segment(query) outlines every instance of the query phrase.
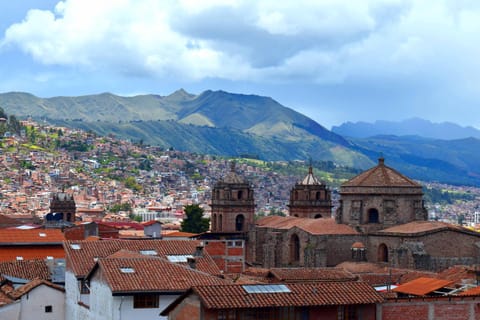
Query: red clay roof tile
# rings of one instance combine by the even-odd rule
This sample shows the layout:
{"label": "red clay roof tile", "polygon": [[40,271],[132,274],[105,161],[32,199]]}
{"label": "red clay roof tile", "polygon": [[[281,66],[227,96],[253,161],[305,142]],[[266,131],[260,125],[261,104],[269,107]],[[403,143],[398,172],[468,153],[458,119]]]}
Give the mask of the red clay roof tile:
{"label": "red clay roof tile", "polygon": [[225,309],[248,308],[280,307],[285,306],[312,306],[366,304],[378,303],[384,300],[372,287],[365,283],[359,282],[348,281],[343,282],[294,283],[286,284],[290,292],[272,293],[247,293],[242,285],[204,286],[194,287],[193,291],[198,294],[202,302],[207,309]]}

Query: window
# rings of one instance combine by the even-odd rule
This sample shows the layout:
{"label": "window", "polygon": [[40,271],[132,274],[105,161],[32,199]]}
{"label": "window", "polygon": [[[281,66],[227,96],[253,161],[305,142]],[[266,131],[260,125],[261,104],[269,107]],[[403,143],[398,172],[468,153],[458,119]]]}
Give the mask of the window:
{"label": "window", "polygon": [[87,280],[81,280],[81,282],[79,282],[80,288],[81,295],[82,294],[90,294],[89,283]]}
{"label": "window", "polygon": [[368,211],[368,223],[379,223],[379,214],[377,209],[373,208]]}
{"label": "window", "polygon": [[244,227],[244,221],[245,219],[243,215],[238,215],[236,218],[236,231],[243,231]]}
{"label": "window", "polygon": [[150,249],[146,249],[148,250],[140,250],[140,253],[143,255],[156,255],[158,254],[156,250]]}
{"label": "window", "polygon": [[46,306],[45,307],[45,313],[49,313],[53,312],[53,307],[50,305]]}
{"label": "window", "polygon": [[290,239],[290,263],[294,263],[299,262],[300,258],[300,242],[299,238],[296,234],[292,234],[291,238]]}
{"label": "window", "polygon": [[338,308],[337,319],[340,320],[354,320],[358,319],[357,316],[356,308],[353,306],[339,306]]}
{"label": "window", "polygon": [[144,294],[140,295],[134,295],[134,298],[133,307],[137,309],[142,308],[158,308],[159,306],[159,295],[155,294]]}

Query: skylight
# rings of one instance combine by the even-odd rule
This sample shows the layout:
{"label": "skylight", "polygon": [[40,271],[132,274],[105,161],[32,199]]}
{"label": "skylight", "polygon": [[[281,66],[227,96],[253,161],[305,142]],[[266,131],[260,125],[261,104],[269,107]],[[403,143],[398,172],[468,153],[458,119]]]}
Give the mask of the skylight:
{"label": "skylight", "polygon": [[170,262],[175,263],[180,263],[187,262],[188,257],[189,258],[193,258],[193,255],[167,255],[167,258]]}
{"label": "skylight", "polygon": [[157,255],[157,251],[153,250],[140,250],[139,252],[143,255]]}
{"label": "skylight", "polygon": [[291,292],[289,288],[285,285],[281,284],[277,285],[244,285],[242,286],[244,290],[248,293],[289,293]]}
{"label": "skylight", "polygon": [[39,236],[42,237],[46,237],[46,233],[39,233]]}
{"label": "skylight", "polygon": [[120,267],[120,271],[123,273],[133,273],[135,272],[133,268],[131,267]]}
{"label": "skylight", "polygon": [[72,249],[77,250],[81,249],[81,248],[79,244],[72,244],[70,245]]}

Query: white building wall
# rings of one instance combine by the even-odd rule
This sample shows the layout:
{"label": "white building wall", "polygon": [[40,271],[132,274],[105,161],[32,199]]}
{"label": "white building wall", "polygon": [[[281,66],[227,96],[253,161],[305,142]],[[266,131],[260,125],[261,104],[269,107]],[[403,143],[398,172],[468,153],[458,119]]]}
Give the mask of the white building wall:
{"label": "white building wall", "polygon": [[80,292],[78,281],[75,276],[70,270],[66,270],[65,275],[65,320],[90,320],[90,314],[89,309],[85,307],[78,304],[78,301],[88,300],[84,298],[82,300],[82,296]]}
{"label": "white building wall", "polygon": [[[38,320],[65,320],[65,293],[45,285],[41,285],[31,290],[29,293],[23,295],[21,299],[21,307],[20,320],[29,320],[33,319]],[[51,312],[46,312],[45,308],[49,306],[51,307]]]}
{"label": "white building wall", "polygon": [[129,320],[150,319],[167,320],[169,317],[163,317],[158,314],[162,311],[180,295],[161,295],[160,297],[159,308],[149,309],[133,309],[133,296],[114,297],[114,310],[121,310],[121,318],[115,318],[113,319]]}
{"label": "white building wall", "polygon": [[0,319],[19,319],[20,313],[20,308],[21,304],[20,301],[18,301],[13,303],[6,306],[1,307],[0,310]]}
{"label": "white building wall", "polygon": [[[114,308],[113,296],[110,288],[105,284],[98,279],[98,271],[95,276],[91,279],[90,286],[90,311],[92,319],[99,320],[113,320],[117,319],[126,320],[123,316],[121,318],[119,317],[118,308]],[[140,318],[136,318],[136,320],[142,319]]]}

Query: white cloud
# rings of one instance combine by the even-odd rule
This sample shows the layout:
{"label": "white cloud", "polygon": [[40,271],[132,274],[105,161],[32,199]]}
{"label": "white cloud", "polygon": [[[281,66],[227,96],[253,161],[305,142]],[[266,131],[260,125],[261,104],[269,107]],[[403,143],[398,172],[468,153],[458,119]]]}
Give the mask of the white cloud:
{"label": "white cloud", "polygon": [[174,77],[197,80],[208,78],[268,82],[310,81],[318,83],[340,83],[357,78],[376,80],[385,78],[412,79],[416,82],[442,81],[454,77],[461,82],[474,83],[466,72],[480,74],[479,52],[480,46],[476,38],[480,31],[480,8],[475,1],[454,2],[438,0],[423,1],[397,0],[341,1],[335,0],[262,1],[220,0],[199,1],[183,0],[177,2],[150,0],[66,0],[58,3],[54,12],[31,9],[23,21],[9,27],[2,42],[4,46],[17,46],[42,64],[70,66],[83,69],[150,77]]}

